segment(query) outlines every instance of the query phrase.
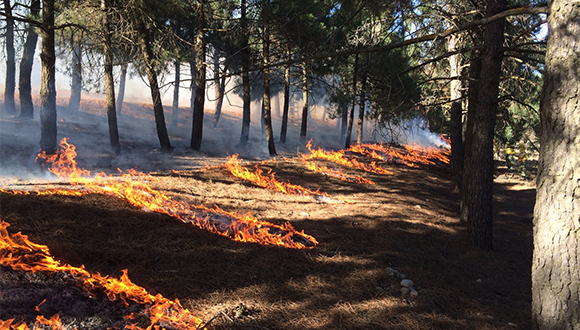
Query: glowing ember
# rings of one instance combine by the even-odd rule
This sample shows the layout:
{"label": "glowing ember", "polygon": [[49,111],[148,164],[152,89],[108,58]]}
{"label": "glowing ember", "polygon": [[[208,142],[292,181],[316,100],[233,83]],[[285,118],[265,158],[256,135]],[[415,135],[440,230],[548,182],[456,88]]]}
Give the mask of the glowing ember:
{"label": "glowing ember", "polygon": [[366,164],[357,160],[353,158],[350,159],[345,156],[345,150],[335,151],[326,151],[320,148],[314,150],[312,144],[311,140],[307,143],[306,147],[311,153],[307,155],[305,154],[301,155],[302,162],[307,163],[308,160],[313,159],[322,159],[330,161],[340,165],[373,173],[380,174],[385,174],[389,175],[394,173],[377,165],[375,161],[371,162],[370,164]]}
{"label": "glowing ember", "polygon": [[[147,329],[157,328],[191,329],[197,327],[203,322],[198,318],[192,315],[189,310],[182,307],[178,300],[171,301],[160,294],[154,296],[150,294],[143,288],[130,281],[125,269],[120,279],[103,276],[98,273],[93,274],[85,270],[83,266],[79,267],[62,264],[51,256],[47,246],[36,244],[30,241],[27,236],[20,233],[9,234],[7,230],[9,224],[0,220],[0,265],[14,269],[35,272],[46,271],[67,273],[73,276],[79,285],[91,293],[103,290],[111,301],[119,300],[127,306],[129,301],[147,306],[146,311],[152,324]],[[42,325],[57,329],[63,328],[57,313],[49,319],[41,315],[36,318],[35,330]],[[28,329],[27,325],[22,322],[14,324],[14,319],[4,321],[0,320],[0,329],[17,329],[21,330]]]}
{"label": "glowing ember", "polygon": [[298,185],[279,181],[275,178],[275,174],[270,170],[265,174],[256,164],[254,173],[239,164],[238,160],[238,155],[229,156],[227,162],[224,166],[236,177],[252,182],[253,182],[262,187],[287,194],[293,194],[313,197],[314,196],[318,196],[331,197],[326,193],[318,191],[320,190],[313,191]]}
{"label": "glowing ember", "polygon": [[[88,177],[91,172],[77,168],[75,160],[76,154],[74,146],[67,143],[66,139],[62,139],[60,146],[63,149],[52,155],[39,154],[38,158],[46,165],[49,166],[49,170],[60,178],[70,180],[71,184],[81,185],[90,193],[110,194],[125,200],[136,206],[156,212],[170,215],[198,227],[230,238],[237,241],[258,243],[265,245],[275,245],[298,249],[305,248],[311,248],[318,244],[315,238],[302,232],[298,232],[288,223],[281,225],[277,225],[262,221],[248,214],[244,215],[225,211],[217,207],[209,208],[202,205],[198,206],[192,205],[185,202],[172,200],[164,194],[150,187],[147,182],[154,180],[151,176],[131,170],[116,177],[102,173],[98,173],[93,177]],[[69,194],[71,190],[53,190],[57,193]]]}

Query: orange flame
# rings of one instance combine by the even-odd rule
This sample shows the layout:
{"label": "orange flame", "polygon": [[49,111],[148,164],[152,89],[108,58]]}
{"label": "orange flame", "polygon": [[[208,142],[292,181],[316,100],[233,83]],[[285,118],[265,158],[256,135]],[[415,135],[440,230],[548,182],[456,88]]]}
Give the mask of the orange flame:
{"label": "orange flame", "polygon": [[[38,158],[50,166],[49,170],[60,178],[67,179],[73,184],[81,185],[90,193],[110,194],[126,200],[132,204],[152,211],[169,215],[208,231],[231,238],[236,241],[258,243],[264,245],[275,245],[298,249],[307,248],[313,248],[318,243],[314,237],[295,230],[289,223],[278,225],[259,220],[250,214],[242,215],[232,212],[228,212],[217,207],[209,208],[202,205],[197,206],[181,201],[174,201],[164,194],[150,187],[147,182],[154,180],[151,176],[132,170],[122,173],[120,177],[115,177],[100,172],[91,178],[87,177],[90,173],[89,171],[78,169],[75,162],[76,152],[74,146],[63,139],[60,145],[62,149],[54,155],[39,154]],[[72,190],[57,190],[67,194]]]}
{"label": "orange flame", "polygon": [[[79,285],[89,292],[94,292],[98,290],[104,290],[111,301],[119,300],[126,305],[131,301],[148,306],[147,310],[151,323],[150,330],[155,324],[155,328],[159,328],[158,324],[168,327],[179,329],[190,329],[203,323],[199,318],[192,315],[189,310],[183,307],[177,299],[172,301],[159,294],[153,296],[143,288],[131,282],[127,275],[127,270],[123,270],[120,279],[100,275],[99,273],[93,274],[81,267],[76,267],[66,264],[62,264],[51,256],[47,246],[34,243],[25,235],[19,232],[15,234],[9,234],[7,230],[8,224],[0,219],[0,265],[14,269],[34,272],[45,271],[64,272],[73,276]],[[40,328],[41,324],[55,329],[62,329],[62,324],[57,314],[47,320],[42,314],[37,317],[35,328]],[[0,329],[16,329],[23,330],[28,328],[25,323],[13,324],[14,318],[6,321],[0,320]]]}
{"label": "orange flame", "polygon": [[306,148],[311,152],[307,155],[305,154],[301,155],[301,160],[305,163],[311,159],[322,159],[330,161],[340,165],[373,173],[380,174],[385,174],[389,175],[394,173],[377,165],[375,161],[372,162],[368,165],[357,160],[353,158],[349,159],[344,155],[345,151],[343,150],[329,152],[324,150],[320,148],[314,150],[312,144],[312,139],[307,143]]}
{"label": "orange flame", "polygon": [[337,178],[343,181],[361,184],[375,184],[375,182],[371,180],[365,178],[361,176],[351,176],[345,173],[340,169],[332,169],[328,167],[323,165],[319,165],[312,161],[306,161],[302,160],[303,164],[310,170],[314,172],[320,173],[332,177]]}
{"label": "orange flame", "polygon": [[329,194],[318,190],[314,191],[298,185],[278,181],[275,177],[275,173],[270,170],[265,174],[257,165],[255,166],[256,170],[252,172],[240,165],[237,153],[235,155],[228,157],[228,161],[224,165],[234,176],[248,181],[253,182],[262,187],[287,194],[291,194],[307,196],[322,196],[329,197]]}

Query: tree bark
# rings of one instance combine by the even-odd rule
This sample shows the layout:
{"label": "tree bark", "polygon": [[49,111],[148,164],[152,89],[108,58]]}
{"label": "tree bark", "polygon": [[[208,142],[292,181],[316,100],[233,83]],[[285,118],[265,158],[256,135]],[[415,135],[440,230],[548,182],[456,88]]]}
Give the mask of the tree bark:
{"label": "tree bark", "polygon": [[150,33],[143,20],[139,19],[138,25],[140,42],[140,46],[145,65],[145,67],[148,77],[152,99],[157,132],[160,143],[161,149],[168,152],[173,150],[170,141],[166,125],[164,113],[157,79],[157,75],[153,63],[153,54],[150,42]]}
{"label": "tree bark", "polygon": [[346,139],[346,135],[348,124],[348,104],[343,103],[340,101],[341,103],[339,103],[338,108],[341,115],[340,120],[340,126],[341,130],[340,137],[341,141],[344,141]]}
{"label": "tree bark", "polygon": [[580,329],[580,74],[580,0],[552,0],[550,4],[550,14],[548,18],[549,31],[544,78],[544,86],[540,107],[541,124],[539,169],[534,217],[534,247],[532,269],[532,319],[533,329],[549,329],[576,330]]}
{"label": "tree bark", "polygon": [[[464,157],[465,149],[464,151],[462,114],[463,110],[461,101],[462,93],[461,89],[462,85],[460,77],[461,73],[461,55],[457,54],[449,57],[449,67],[450,65],[449,77],[458,77],[450,82],[450,99],[452,102],[450,113],[451,160],[453,175],[457,189],[459,190],[462,184]],[[454,35],[449,38],[448,47],[448,51],[452,52],[457,50],[459,39],[458,35]]]}
{"label": "tree bark", "polygon": [[191,57],[189,63],[191,78],[191,82],[190,91],[191,89],[190,98],[190,110],[193,112],[195,104],[196,88],[195,89],[197,73],[195,52],[192,52]]}
{"label": "tree bark", "polygon": [[213,122],[213,127],[216,128],[220,118],[223,105],[223,101],[225,90],[225,83],[226,79],[225,74],[226,70],[224,68],[224,75],[220,76],[219,50],[218,52],[216,49],[214,59],[214,70],[215,96],[216,100],[214,117]]}
{"label": "tree bark", "polygon": [[286,143],[287,132],[288,122],[289,109],[290,95],[290,65],[285,66],[284,83],[284,92],[283,109],[281,126],[280,139],[280,143]]}
{"label": "tree bark", "polygon": [[358,144],[362,144],[363,136],[363,127],[365,111],[365,97],[366,99],[365,91],[367,83],[367,73],[366,66],[362,73],[361,86],[361,90],[359,108],[359,113],[357,125],[357,142]]}
{"label": "tree bark", "polygon": [[249,138],[251,115],[251,106],[250,83],[249,77],[250,59],[250,51],[248,43],[248,33],[246,11],[246,0],[241,0],[241,18],[242,35],[241,48],[240,52],[242,57],[241,61],[242,69],[242,89],[243,87],[242,97],[243,101],[242,128],[240,139],[240,143],[242,146],[246,146]]}
{"label": "tree bark", "polygon": [[80,108],[81,95],[82,87],[82,53],[81,40],[77,35],[73,39],[72,69],[71,94],[69,100],[68,106],[68,110],[74,112],[78,112]]}
{"label": "tree bark", "polygon": [[199,20],[196,35],[195,49],[196,57],[196,94],[195,96],[192,122],[192,134],[190,148],[194,150],[200,150],[201,146],[203,131],[203,127],[204,107],[205,97],[206,57],[206,43],[203,29],[205,24],[203,1],[200,4]]}
{"label": "tree bark", "polygon": [[309,107],[308,104],[308,86],[307,65],[305,61],[302,65],[303,72],[302,93],[303,104],[302,111],[302,117],[300,135],[301,142],[305,142],[306,138]]}
{"label": "tree bark", "polygon": [[15,74],[16,68],[15,59],[14,36],[14,20],[11,18],[12,14],[12,8],[9,0],[4,0],[5,13],[9,16],[5,19],[6,25],[5,40],[6,48],[6,78],[5,83],[4,106],[6,113],[13,114],[16,112],[15,105]]}
{"label": "tree bark", "polygon": [[41,54],[40,54],[42,66],[41,75],[41,88],[40,92],[41,104],[40,118],[41,128],[40,151],[49,154],[55,153],[57,144],[57,124],[56,101],[55,68],[56,57],[55,52],[54,13],[54,0],[42,0],[42,19],[43,25],[41,31]]}
{"label": "tree bark", "polygon": [[180,69],[181,69],[179,60],[174,61],[175,71],[175,79],[173,95],[172,109],[171,126],[172,127],[177,127],[179,116],[179,99],[180,77]]}
{"label": "tree bark", "polygon": [[[462,186],[461,215],[467,222],[469,235],[474,245],[488,251],[493,250],[493,229],[492,206],[493,184],[493,141],[498,101],[499,85],[503,55],[504,25],[506,19],[500,19],[486,25],[483,37],[484,47],[479,84],[479,95],[473,113],[468,114],[468,138],[466,148],[464,174]],[[488,17],[502,11],[506,6],[506,0],[488,0],[486,11]]]}
{"label": "tree bark", "polygon": [[[31,76],[34,59],[34,55],[37,43],[38,35],[35,31],[33,26],[27,25],[26,32],[27,35],[24,47],[22,58],[20,63],[19,82],[20,113],[20,117],[27,118],[32,118],[34,114],[34,108],[32,99]],[[34,17],[38,16],[40,12],[40,0],[32,0],[31,3],[30,14]]]}
{"label": "tree bark", "polygon": [[353,73],[352,98],[351,107],[348,118],[349,118],[345,141],[345,149],[349,149],[351,142],[351,138],[354,119],[354,114],[356,102],[357,84],[358,58],[359,54],[355,54],[355,61],[353,67]]}
{"label": "tree bark", "polygon": [[[101,0],[101,9],[103,12],[103,30],[104,36],[103,49],[105,60],[105,74],[106,94],[107,114],[111,147],[116,155],[120,155],[121,151],[117,121],[117,117],[115,105],[114,80],[113,71],[113,57],[111,49],[111,32],[109,26],[109,14],[106,0]],[[80,92],[78,101],[80,102]]]}
{"label": "tree bark", "polygon": [[271,116],[270,84],[269,51],[270,44],[269,27],[267,22],[264,22],[263,33],[263,66],[264,64],[263,77],[264,81],[263,86],[263,107],[264,113],[263,117],[266,133],[267,142],[269,153],[271,157],[277,156],[274,139]]}
{"label": "tree bark", "polygon": [[117,114],[121,114],[124,101],[125,90],[126,86],[126,81],[128,66],[128,58],[126,58],[124,62],[121,65],[120,77],[119,84],[119,90],[118,92],[116,104]]}

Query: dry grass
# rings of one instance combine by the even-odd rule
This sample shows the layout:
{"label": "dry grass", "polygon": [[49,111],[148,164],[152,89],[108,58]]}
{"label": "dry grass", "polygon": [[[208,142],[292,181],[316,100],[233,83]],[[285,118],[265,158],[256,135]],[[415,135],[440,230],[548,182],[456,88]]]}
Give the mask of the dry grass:
{"label": "dry grass", "polygon": [[[127,267],[131,280],[153,292],[178,299],[197,316],[207,320],[214,317],[209,327],[216,329],[530,329],[531,214],[533,210],[534,190],[506,181],[496,183],[495,214],[495,251],[488,254],[472,247],[466,239],[465,228],[457,221],[458,197],[452,190],[448,165],[440,164],[412,169],[401,165],[379,164],[393,171],[393,175],[384,176],[352,171],[375,181],[377,185],[357,185],[310,172],[298,162],[281,159],[261,165],[263,169],[271,168],[279,179],[327,192],[351,203],[318,203],[307,197],[286,195],[267,190],[233,177],[220,167],[198,172],[187,169],[175,172],[157,171],[154,187],[174,197],[198,204],[215,205],[227,210],[252,213],[261,219],[274,223],[290,222],[294,227],[316,237],[321,244],[312,250],[294,250],[234,242],[198,229],[167,216],[138,209],[112,196],[88,195],[82,197],[1,195],[0,218],[11,224],[10,231],[22,231],[35,242],[48,245],[56,259],[77,266],[84,264],[89,271],[117,276]],[[419,290],[418,299],[411,301],[401,297],[399,279],[388,274],[387,267],[396,269],[414,281]],[[224,163],[224,158],[195,159],[198,165]]]}

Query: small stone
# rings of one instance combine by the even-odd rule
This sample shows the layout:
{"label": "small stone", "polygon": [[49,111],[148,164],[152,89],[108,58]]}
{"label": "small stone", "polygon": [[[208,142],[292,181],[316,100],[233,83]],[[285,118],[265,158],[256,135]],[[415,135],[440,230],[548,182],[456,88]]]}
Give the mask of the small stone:
{"label": "small stone", "polygon": [[508,322],[508,326],[514,327],[518,327],[518,325],[514,323],[510,322]]}
{"label": "small stone", "polygon": [[406,287],[402,287],[401,290],[402,295],[408,295],[411,291],[410,289]]}
{"label": "small stone", "polygon": [[414,285],[413,281],[409,279],[403,279],[400,283],[401,286],[404,287],[408,288],[412,288]]}
{"label": "small stone", "polygon": [[482,279],[478,279],[477,278],[476,283],[480,283],[481,284],[482,283]]}
{"label": "small stone", "polygon": [[414,298],[418,297],[418,291],[414,289],[411,289],[410,294],[411,298]]}

